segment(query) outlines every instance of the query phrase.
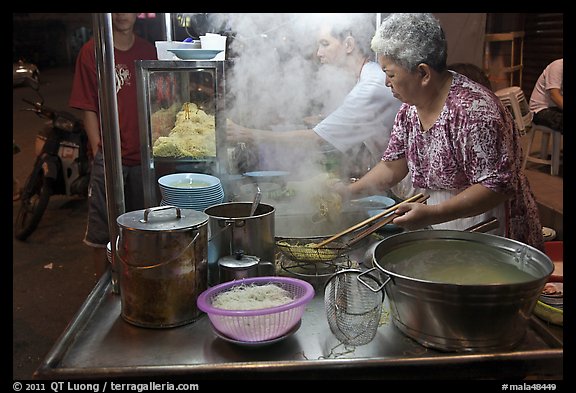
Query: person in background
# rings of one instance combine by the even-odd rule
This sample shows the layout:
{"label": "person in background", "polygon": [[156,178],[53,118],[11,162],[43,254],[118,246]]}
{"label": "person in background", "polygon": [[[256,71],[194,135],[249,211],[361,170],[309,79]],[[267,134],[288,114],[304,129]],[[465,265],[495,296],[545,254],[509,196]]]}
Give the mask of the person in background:
{"label": "person in background", "polygon": [[491,82],[485,72],[479,67],[471,63],[453,63],[448,65],[448,69],[457,72],[482,85],[486,87],[490,90],[492,90]]}
{"label": "person in background", "polygon": [[345,198],[388,190],[409,172],[414,185],[430,195],[428,203],[405,203],[396,210],[401,216],[394,219],[393,223],[409,230],[426,228],[463,230],[494,216],[499,220],[500,228],[493,233],[513,239],[543,250],[543,237],[537,206],[527,178],[521,169],[522,160],[521,147],[514,120],[495,95],[479,84],[460,74],[447,69],[447,43],[440,22],[431,14],[399,14],[391,15],[383,20],[372,41],[372,46],[387,77],[386,82],[393,94],[403,102],[395,121],[389,144],[380,163],[358,181],[348,185],[337,183],[333,188]]}
{"label": "person in background", "polygon": [[[135,73],[135,61],[142,59],[156,59],[155,46],[134,33],[134,28],[137,18],[137,13],[112,13],[112,24],[116,79],[116,88],[121,146],[122,167],[124,182],[125,207],[127,212],[144,208],[140,148],[140,137],[138,121],[137,97]],[[108,131],[100,129],[99,112],[99,89],[97,77],[94,40],[92,37],[81,49],[77,59],[72,89],[69,103],[71,107],[83,110],[83,118],[93,155],[93,159],[88,197],[88,217],[84,243],[94,248],[96,274],[101,275],[107,266],[106,248],[109,238],[104,166],[100,133]]]}
{"label": "person in background", "polygon": [[227,136],[229,141],[244,142],[272,141],[297,144],[307,143],[321,147],[326,145],[335,148],[346,157],[352,168],[342,170],[347,177],[361,176],[370,167],[376,164],[387,145],[394,118],[401,104],[385,86],[385,76],[380,67],[373,59],[374,55],[370,48],[370,41],[375,29],[371,26],[359,25],[353,26],[350,20],[329,20],[322,23],[317,39],[318,47],[316,54],[322,64],[328,64],[345,69],[352,73],[357,82],[338,107],[311,129],[306,129],[277,132],[247,128],[229,121]]}
{"label": "person in background", "polygon": [[534,113],[533,119],[533,123],[549,127],[563,134],[563,57],[552,62],[547,66],[539,77],[531,94],[529,105],[530,110]]}

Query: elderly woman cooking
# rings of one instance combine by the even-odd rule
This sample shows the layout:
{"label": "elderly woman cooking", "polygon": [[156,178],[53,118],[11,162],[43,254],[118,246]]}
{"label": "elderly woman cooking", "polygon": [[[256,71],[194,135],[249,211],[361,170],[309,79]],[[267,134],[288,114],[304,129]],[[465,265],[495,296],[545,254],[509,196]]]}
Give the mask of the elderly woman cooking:
{"label": "elderly woman cooking", "polygon": [[522,157],[520,141],[514,121],[495,95],[475,82],[447,69],[447,42],[438,20],[431,14],[392,14],[383,21],[372,40],[372,48],[377,54],[379,63],[386,74],[386,84],[403,104],[396,117],[389,144],[379,163],[357,182],[345,186],[341,184],[334,186],[345,198],[387,191],[410,172],[413,185],[431,196],[427,205],[419,203],[402,204],[396,211],[402,215],[392,222],[409,230],[431,227],[435,229],[464,229],[493,216],[499,219],[500,227],[495,233],[543,249],[543,236],[536,203],[526,177],[521,169]]}

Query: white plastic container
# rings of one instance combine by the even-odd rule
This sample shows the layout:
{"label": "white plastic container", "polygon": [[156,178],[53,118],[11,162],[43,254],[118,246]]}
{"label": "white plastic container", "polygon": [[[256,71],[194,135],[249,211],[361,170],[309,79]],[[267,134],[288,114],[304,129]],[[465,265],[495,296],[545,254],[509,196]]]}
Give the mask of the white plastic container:
{"label": "white plastic container", "polygon": [[204,49],[220,49],[224,51],[220,53],[212,60],[225,60],[226,44],[227,37],[218,34],[208,33],[204,36],[200,36],[201,48]]}

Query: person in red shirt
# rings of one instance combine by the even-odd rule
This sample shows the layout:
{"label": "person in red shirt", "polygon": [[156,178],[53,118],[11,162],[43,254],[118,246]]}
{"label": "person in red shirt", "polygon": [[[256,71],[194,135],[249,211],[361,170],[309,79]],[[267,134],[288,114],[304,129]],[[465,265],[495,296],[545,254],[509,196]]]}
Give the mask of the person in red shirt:
{"label": "person in red shirt", "polygon": [[[135,61],[143,59],[151,60],[156,59],[156,50],[153,44],[135,34],[134,28],[137,18],[137,13],[113,13],[112,18],[117,98],[125,203],[126,211],[144,209],[140,148],[140,137],[138,117]],[[108,132],[100,129],[99,112],[98,84],[95,54],[95,43],[92,37],[81,49],[76,61],[76,65],[69,105],[83,111],[83,118],[93,156],[93,160],[88,198],[88,217],[84,243],[94,248],[96,273],[101,275],[107,266],[106,247],[109,240],[108,221],[103,160],[101,140],[101,132]]]}

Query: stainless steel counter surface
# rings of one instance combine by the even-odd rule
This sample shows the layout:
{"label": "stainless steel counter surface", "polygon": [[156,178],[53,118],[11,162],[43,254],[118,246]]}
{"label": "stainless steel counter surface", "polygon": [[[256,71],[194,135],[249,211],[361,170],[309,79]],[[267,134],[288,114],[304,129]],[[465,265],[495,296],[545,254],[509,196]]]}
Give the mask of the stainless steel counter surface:
{"label": "stainless steel counter surface", "polygon": [[318,292],[305,311],[300,328],[287,338],[272,344],[259,346],[234,344],[218,337],[212,328],[208,317],[204,315],[191,324],[170,329],[150,329],[133,326],[122,319],[120,296],[112,292],[109,274],[105,274],[33,376],[42,379],[163,377],[205,379],[269,379],[274,378],[297,379],[352,379],[365,378],[394,379],[411,378],[426,379],[523,378],[527,376],[540,376],[562,379],[563,355],[563,343],[537,318],[533,316],[523,342],[513,351],[482,353],[445,353],[426,348],[405,336],[393,325],[387,302],[384,305],[384,316],[375,339],[367,345],[347,348],[340,344],[329,329],[324,310],[323,292]]}

